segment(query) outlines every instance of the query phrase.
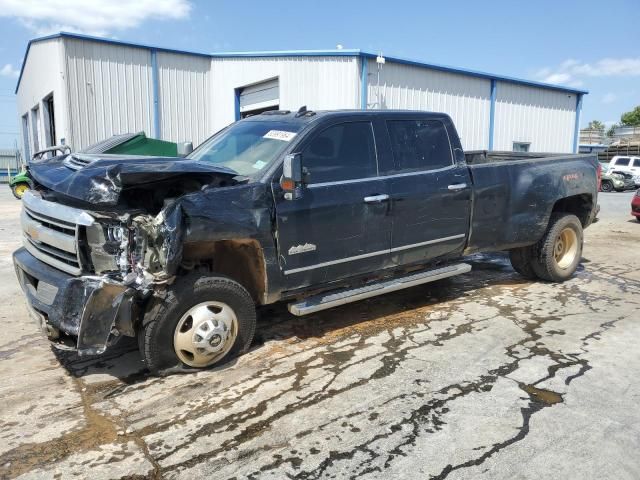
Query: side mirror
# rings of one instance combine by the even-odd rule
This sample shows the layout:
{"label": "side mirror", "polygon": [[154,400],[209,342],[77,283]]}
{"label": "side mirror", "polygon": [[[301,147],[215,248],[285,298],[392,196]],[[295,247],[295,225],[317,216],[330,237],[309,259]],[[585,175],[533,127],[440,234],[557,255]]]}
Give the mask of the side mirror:
{"label": "side mirror", "polygon": [[190,154],[194,150],[192,142],[182,142],[177,144],[177,153],[179,157],[185,157]]}
{"label": "side mirror", "polygon": [[287,200],[294,200],[300,198],[302,195],[303,175],[302,158],[301,154],[298,153],[294,154],[289,154],[284,157],[283,174],[280,181],[280,185],[284,192],[284,198]]}

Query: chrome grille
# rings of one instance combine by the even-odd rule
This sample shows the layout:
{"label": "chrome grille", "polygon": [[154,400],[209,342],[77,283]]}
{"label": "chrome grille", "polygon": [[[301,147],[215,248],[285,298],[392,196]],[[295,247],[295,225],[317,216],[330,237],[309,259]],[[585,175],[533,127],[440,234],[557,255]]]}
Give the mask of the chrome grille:
{"label": "chrome grille", "polygon": [[23,207],[21,217],[23,236],[23,245],[33,256],[58,269],[73,275],[80,275],[82,271],[82,266],[79,249],[79,236],[82,228],[92,225],[94,221],[93,217],[81,210],[43,200],[37,193],[27,192],[23,198]]}

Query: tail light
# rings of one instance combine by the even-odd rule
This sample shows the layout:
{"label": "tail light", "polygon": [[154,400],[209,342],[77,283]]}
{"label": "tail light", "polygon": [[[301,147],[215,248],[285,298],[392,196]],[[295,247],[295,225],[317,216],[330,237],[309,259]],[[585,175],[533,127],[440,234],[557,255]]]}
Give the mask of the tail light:
{"label": "tail light", "polygon": [[597,164],[597,191],[600,191],[601,187],[602,170],[602,166],[599,161]]}

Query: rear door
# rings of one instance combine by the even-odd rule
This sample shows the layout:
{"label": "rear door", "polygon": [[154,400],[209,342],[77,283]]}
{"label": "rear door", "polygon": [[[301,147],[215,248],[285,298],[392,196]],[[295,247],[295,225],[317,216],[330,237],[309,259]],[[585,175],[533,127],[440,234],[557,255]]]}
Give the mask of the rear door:
{"label": "rear door", "polygon": [[391,228],[388,179],[378,176],[377,151],[372,123],[361,119],[343,119],[319,126],[300,146],[302,162],[308,173],[307,182],[300,199],[286,201],[275,186],[274,190],[276,206],[277,230],[280,265],[284,275],[285,288],[289,290],[313,284],[321,284],[380,269],[389,264]]}
{"label": "rear door", "polygon": [[444,256],[457,256],[462,253],[468,233],[471,204],[471,182],[466,164],[455,163],[447,122],[457,144],[453,146],[462,152],[450,119],[420,118],[389,118],[386,122],[394,162],[393,171],[389,172],[393,217],[391,252],[393,262],[398,265],[427,262]]}

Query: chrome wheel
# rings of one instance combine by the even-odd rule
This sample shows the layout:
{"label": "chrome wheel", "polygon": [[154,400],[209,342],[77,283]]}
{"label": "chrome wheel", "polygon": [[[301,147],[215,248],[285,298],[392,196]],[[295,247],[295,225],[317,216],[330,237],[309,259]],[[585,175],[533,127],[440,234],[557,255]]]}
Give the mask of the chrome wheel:
{"label": "chrome wheel", "polygon": [[210,301],[198,304],[189,309],[182,317],[178,323],[174,335],[174,349],[179,359],[188,366],[200,368],[211,365],[224,357],[235,343],[238,331],[238,321],[235,313],[229,305],[221,302]]}
{"label": "chrome wheel", "polygon": [[566,269],[572,265],[578,252],[578,238],[576,232],[571,228],[566,228],[561,231],[554,244],[554,254],[555,260],[559,268]]}

